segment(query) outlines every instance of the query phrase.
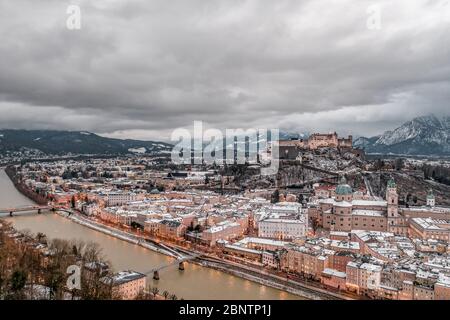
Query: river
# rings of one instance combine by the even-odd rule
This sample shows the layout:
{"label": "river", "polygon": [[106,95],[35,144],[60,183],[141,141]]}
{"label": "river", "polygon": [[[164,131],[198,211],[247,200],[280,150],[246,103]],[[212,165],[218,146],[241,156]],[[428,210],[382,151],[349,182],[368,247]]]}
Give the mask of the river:
{"label": "river", "polygon": [[[177,295],[178,298],[191,299],[240,299],[256,300],[263,299],[273,300],[284,299],[305,299],[298,296],[215,270],[190,263],[186,263],[184,271],[179,271],[177,265],[160,271],[160,280],[154,281],[150,275],[147,282],[153,287],[157,286],[161,292],[166,290]],[[11,221],[18,230],[29,229],[32,233],[43,232],[48,238],[73,239],[79,239],[85,242],[94,242],[99,244],[105,257],[112,265],[116,271],[129,269],[144,272],[171,260],[169,257],[112,237],[78,224],[53,213],[46,213],[41,215],[33,214],[25,214],[12,217],[5,217],[6,220]],[[4,171],[0,168],[0,208],[24,205],[34,203],[17,191]]]}

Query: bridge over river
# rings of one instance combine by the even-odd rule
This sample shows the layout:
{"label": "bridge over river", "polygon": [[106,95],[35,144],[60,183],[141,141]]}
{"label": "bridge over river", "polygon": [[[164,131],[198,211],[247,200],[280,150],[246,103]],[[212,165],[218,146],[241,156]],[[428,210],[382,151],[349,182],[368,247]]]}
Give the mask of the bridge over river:
{"label": "bridge over river", "polygon": [[21,206],[17,206],[4,208],[0,208],[0,214],[9,213],[10,217],[11,216],[15,213],[20,212],[29,212],[36,211],[39,215],[43,210],[47,210],[54,209],[54,207],[47,205],[25,205]]}
{"label": "bridge over river", "polygon": [[166,268],[168,268],[174,265],[178,264],[178,269],[182,271],[184,270],[184,262],[197,259],[200,255],[199,254],[195,254],[195,255],[184,256],[177,259],[173,261],[166,263],[164,263],[158,266],[153,268],[148,271],[144,272],[144,274],[148,275],[153,273],[153,278],[154,280],[158,280],[160,279],[159,272],[160,271]]}

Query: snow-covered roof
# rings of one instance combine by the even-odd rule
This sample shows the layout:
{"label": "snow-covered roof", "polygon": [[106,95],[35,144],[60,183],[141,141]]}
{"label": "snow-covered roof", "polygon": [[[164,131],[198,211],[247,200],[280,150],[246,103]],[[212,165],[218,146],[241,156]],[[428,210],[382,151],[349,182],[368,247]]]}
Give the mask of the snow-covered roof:
{"label": "snow-covered roof", "polygon": [[384,212],[383,211],[375,210],[366,210],[358,209],[356,210],[352,210],[352,214],[354,215],[367,216],[380,217],[384,216]]}
{"label": "snow-covered roof", "polygon": [[352,203],[355,206],[381,206],[383,207],[387,206],[387,201],[381,200],[353,200]]}
{"label": "snow-covered roof", "polygon": [[127,271],[122,271],[112,276],[109,276],[102,278],[102,281],[107,284],[112,284],[113,286],[118,285],[137,280],[138,279],[147,277],[146,276],[146,275],[142,273],[130,270],[125,270]]}
{"label": "snow-covered roof", "polygon": [[325,268],[322,273],[327,275],[334,276],[342,278],[346,278],[346,274],[345,272],[341,272],[337,270],[329,268]]}

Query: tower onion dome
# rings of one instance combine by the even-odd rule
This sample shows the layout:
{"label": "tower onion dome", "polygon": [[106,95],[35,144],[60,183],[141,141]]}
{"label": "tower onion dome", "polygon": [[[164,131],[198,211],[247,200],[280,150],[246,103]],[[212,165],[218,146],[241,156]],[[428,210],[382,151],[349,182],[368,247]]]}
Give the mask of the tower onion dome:
{"label": "tower onion dome", "polygon": [[391,177],[387,184],[387,187],[390,188],[396,188],[396,184],[393,178]]}
{"label": "tower onion dome", "polygon": [[431,189],[430,188],[427,195],[427,199],[434,199],[435,197],[433,193],[433,190]]}
{"label": "tower onion dome", "polygon": [[351,195],[352,193],[352,189],[347,183],[345,177],[342,177],[340,183],[336,188],[336,189],[335,193],[338,195]]}

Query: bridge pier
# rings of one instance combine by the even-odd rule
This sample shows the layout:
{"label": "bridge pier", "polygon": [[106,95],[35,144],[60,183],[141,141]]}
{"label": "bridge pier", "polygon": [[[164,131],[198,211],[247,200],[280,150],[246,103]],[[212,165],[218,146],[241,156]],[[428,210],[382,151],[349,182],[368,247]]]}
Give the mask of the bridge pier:
{"label": "bridge pier", "polygon": [[153,275],[153,279],[155,280],[159,280],[160,279],[158,270],[155,270]]}
{"label": "bridge pier", "polygon": [[178,270],[179,269],[180,271],[184,271],[185,270],[184,261],[181,261],[179,264]]}
{"label": "bridge pier", "polygon": [[11,216],[9,217],[13,217],[13,211],[10,211],[9,215]]}

